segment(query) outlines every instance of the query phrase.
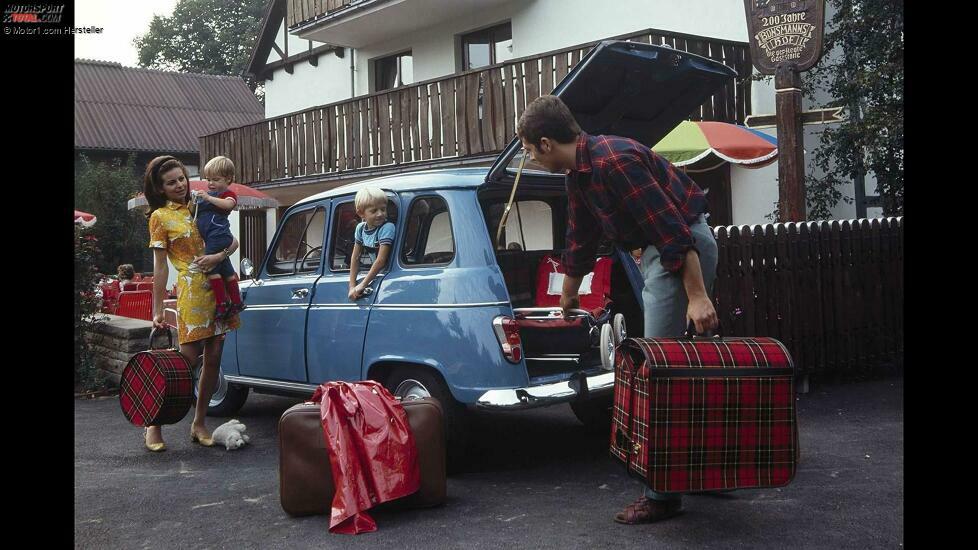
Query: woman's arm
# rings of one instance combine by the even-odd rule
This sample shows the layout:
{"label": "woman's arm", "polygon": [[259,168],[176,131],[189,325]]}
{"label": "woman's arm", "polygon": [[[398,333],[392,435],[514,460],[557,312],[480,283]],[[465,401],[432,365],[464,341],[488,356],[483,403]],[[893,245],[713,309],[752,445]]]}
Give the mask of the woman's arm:
{"label": "woman's arm", "polygon": [[154,248],[153,306],[154,317],[153,318],[153,324],[154,328],[164,328],[164,323],[163,301],[166,294],[166,286],[168,275],[167,250],[160,248]]}
{"label": "woman's arm", "polygon": [[226,258],[228,258],[238,249],[239,245],[237,239],[232,237],[232,242],[225,250],[212,254],[199,256],[195,257],[192,263],[196,263],[203,271],[207,272],[211,270]]}

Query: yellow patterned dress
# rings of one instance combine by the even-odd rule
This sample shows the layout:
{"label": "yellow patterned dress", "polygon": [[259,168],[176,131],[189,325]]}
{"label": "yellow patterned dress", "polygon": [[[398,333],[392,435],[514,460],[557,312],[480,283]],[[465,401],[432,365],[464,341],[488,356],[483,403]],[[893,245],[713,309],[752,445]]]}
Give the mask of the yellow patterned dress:
{"label": "yellow patterned dress", "polygon": [[150,248],[166,249],[169,260],[178,271],[177,280],[178,339],[181,344],[200,340],[223,334],[239,327],[239,317],[235,315],[224,321],[215,319],[215,299],[203,272],[189,272],[188,268],[194,257],[204,254],[204,242],[199,233],[187,205],[167,201],[165,206],[154,211],[149,220]]}

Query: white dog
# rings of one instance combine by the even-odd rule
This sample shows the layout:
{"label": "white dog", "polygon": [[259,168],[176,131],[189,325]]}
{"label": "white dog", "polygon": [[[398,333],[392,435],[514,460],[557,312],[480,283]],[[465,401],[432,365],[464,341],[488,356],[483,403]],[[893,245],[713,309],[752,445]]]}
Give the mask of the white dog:
{"label": "white dog", "polygon": [[245,434],[246,426],[236,419],[232,419],[216,428],[212,434],[213,439],[217,444],[221,444],[225,446],[227,450],[234,450],[244,446],[249,440],[249,436]]}

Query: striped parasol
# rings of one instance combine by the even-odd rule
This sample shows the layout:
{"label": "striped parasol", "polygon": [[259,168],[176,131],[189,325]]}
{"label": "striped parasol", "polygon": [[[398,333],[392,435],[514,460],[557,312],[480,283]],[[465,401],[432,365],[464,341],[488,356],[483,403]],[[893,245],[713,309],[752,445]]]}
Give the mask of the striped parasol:
{"label": "striped parasol", "polygon": [[76,210],[74,210],[74,223],[80,225],[84,228],[88,228],[93,226],[96,223],[97,219],[94,215],[89,213]]}
{"label": "striped parasol", "polygon": [[[233,183],[229,186],[228,190],[235,193],[238,199],[238,204],[237,209],[255,209],[274,208],[279,206],[279,202],[272,197],[262,192],[247,186],[237,183]],[[144,195],[141,193],[129,200],[127,204],[129,210],[146,207],[148,203]],[[190,182],[190,189],[207,192],[207,182],[202,180],[194,180]]]}
{"label": "striped parasol", "polygon": [[719,122],[683,121],[651,149],[669,160],[674,165],[683,167],[690,172],[698,172],[710,170],[728,162],[751,168],[766,166],[777,158],[778,151],[776,138],[744,126]]}

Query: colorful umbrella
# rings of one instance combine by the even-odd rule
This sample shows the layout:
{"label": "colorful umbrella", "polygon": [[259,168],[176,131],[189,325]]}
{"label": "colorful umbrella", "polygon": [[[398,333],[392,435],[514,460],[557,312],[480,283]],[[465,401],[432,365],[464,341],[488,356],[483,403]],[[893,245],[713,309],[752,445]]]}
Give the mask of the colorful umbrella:
{"label": "colorful umbrella", "polygon": [[[272,197],[262,192],[241,184],[236,183],[232,183],[228,190],[233,192],[237,195],[238,201],[238,209],[250,209],[273,208],[279,206],[279,202]],[[148,205],[144,195],[141,193],[129,200],[127,204],[129,210],[137,208],[144,207]],[[194,180],[190,182],[191,190],[195,190],[207,192],[207,182],[202,180]]]}
{"label": "colorful umbrella", "polygon": [[738,125],[719,122],[683,121],[651,149],[663,156],[676,166],[686,167],[687,171],[697,172],[713,169],[725,162],[735,163],[751,168],[765,166],[776,159],[778,152],[776,138],[759,131]]}
{"label": "colorful umbrella", "polygon": [[96,223],[97,219],[94,215],[89,213],[76,210],[74,210],[74,223],[81,225],[84,228],[88,228],[92,226]]}

